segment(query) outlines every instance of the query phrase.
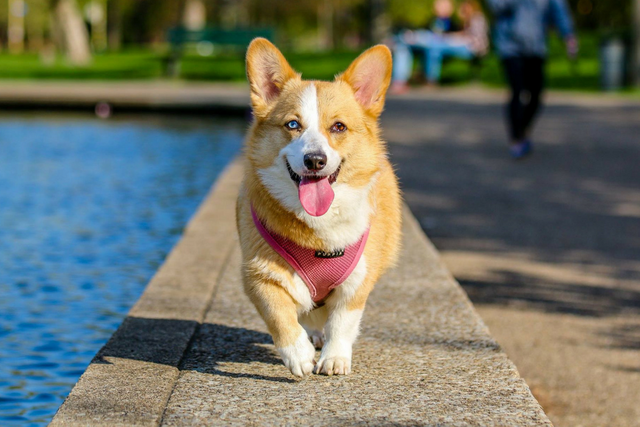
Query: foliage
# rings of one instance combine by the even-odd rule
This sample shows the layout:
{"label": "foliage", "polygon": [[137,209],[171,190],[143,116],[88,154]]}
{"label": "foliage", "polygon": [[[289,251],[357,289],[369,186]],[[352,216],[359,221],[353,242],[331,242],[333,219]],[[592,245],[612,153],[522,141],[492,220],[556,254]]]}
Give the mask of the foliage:
{"label": "foliage", "polygon": [[[157,79],[163,76],[166,54],[161,51],[154,51],[143,49],[129,49],[121,52],[95,55],[92,65],[85,67],[70,67],[61,58],[52,66],[43,65],[36,54],[16,55],[0,54],[0,78],[43,79],[92,79],[107,80],[130,79]],[[599,73],[598,56],[598,36],[592,33],[581,35],[581,44],[582,48],[579,60],[573,63],[566,58],[562,42],[554,36],[550,41],[550,55],[547,66],[548,87],[559,89],[597,90]],[[239,53],[222,53],[209,57],[203,57],[190,52],[183,60],[181,78],[188,80],[213,81],[245,81],[243,55]],[[336,51],[332,52],[314,53],[284,52],[294,68],[302,72],[305,78],[328,80],[333,78],[335,74],[344,70],[360,51]],[[442,83],[446,85],[462,84],[475,80],[491,86],[502,86],[504,82],[499,59],[494,55],[488,55],[478,66],[462,60],[449,60],[444,63]]]}
{"label": "foliage", "polygon": [[143,44],[163,41],[167,29],[179,25],[182,12],[184,5],[184,0],[110,0],[114,3],[117,2],[117,5],[111,5],[111,7],[118,7],[120,14],[119,18],[121,22],[123,41],[128,44]]}
{"label": "foliage", "polygon": [[[277,30],[279,44],[292,49],[301,48],[315,48],[323,46],[358,46],[366,41],[370,24],[370,10],[373,0],[325,0],[321,2],[314,0],[202,0],[206,7],[208,25],[220,27],[239,27],[254,26],[271,27]],[[109,29],[126,44],[155,44],[163,42],[168,29],[180,24],[185,0],[76,0],[81,10],[91,1],[96,1],[108,7]],[[579,28],[591,31],[631,30],[632,0],[568,0]],[[432,17],[433,0],[378,0],[385,4],[387,23],[390,28],[425,26]],[[25,20],[28,43],[31,48],[38,50],[50,33],[49,29],[52,0],[25,0],[29,11]],[[8,0],[0,0],[0,45],[6,43]],[[333,43],[325,43],[327,37],[333,38]]]}
{"label": "foliage", "polygon": [[392,23],[392,26],[398,28],[403,27],[414,28],[425,27],[433,15],[433,4],[434,0],[422,1],[390,0],[387,0],[387,12]]}
{"label": "foliage", "polygon": [[634,0],[569,0],[578,28],[584,30],[617,31],[623,32],[631,29],[632,24],[631,18],[633,14],[632,8]]}

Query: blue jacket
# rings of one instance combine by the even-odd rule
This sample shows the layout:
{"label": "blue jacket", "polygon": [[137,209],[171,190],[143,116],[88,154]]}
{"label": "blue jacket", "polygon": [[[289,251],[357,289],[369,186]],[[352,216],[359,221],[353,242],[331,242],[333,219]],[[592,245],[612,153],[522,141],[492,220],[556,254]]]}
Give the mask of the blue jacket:
{"label": "blue jacket", "polygon": [[488,4],[495,17],[494,40],[499,55],[504,58],[518,56],[528,56],[543,57],[547,56],[546,34],[548,27],[555,26],[562,36],[566,37],[573,34],[573,23],[566,0],[488,0]]}

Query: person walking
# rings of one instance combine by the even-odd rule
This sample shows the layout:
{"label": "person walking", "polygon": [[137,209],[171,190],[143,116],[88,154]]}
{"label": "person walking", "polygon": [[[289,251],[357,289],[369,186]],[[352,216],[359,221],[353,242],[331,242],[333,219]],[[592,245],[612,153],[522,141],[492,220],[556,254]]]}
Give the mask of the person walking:
{"label": "person walking", "polygon": [[544,85],[544,68],[547,51],[546,39],[547,31],[551,26],[555,27],[564,39],[568,56],[573,59],[578,53],[578,44],[574,32],[573,23],[566,0],[486,0],[495,18],[495,46],[501,59],[508,83],[511,89],[511,97],[507,107],[507,118],[510,135],[509,152],[514,159],[522,159],[533,152],[530,136],[532,124],[541,106],[541,96]]}

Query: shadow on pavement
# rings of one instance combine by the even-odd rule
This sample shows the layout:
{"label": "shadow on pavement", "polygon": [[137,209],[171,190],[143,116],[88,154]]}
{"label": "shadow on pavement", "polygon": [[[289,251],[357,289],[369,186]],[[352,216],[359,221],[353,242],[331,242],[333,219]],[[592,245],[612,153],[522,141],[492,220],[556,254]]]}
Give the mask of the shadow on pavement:
{"label": "shadow on pavement", "polygon": [[483,304],[494,304],[507,305],[515,301],[535,309],[551,312],[598,317],[622,314],[640,314],[640,292],[636,291],[587,285],[576,283],[571,284],[547,281],[509,271],[492,271],[492,276],[497,278],[491,281],[473,280],[459,280],[473,302]]}
{"label": "shadow on pavement", "polygon": [[197,322],[192,321],[127,317],[106,345],[101,349],[92,362],[100,364],[111,363],[105,358],[114,357],[167,365],[177,367],[181,370],[189,370],[216,375],[284,382],[296,382],[289,378],[227,372],[219,369],[220,363],[260,363],[274,365],[282,365],[281,359],[266,345],[272,345],[272,340],[268,333],[216,324],[205,324],[198,326]]}
{"label": "shadow on pavement", "polygon": [[[605,338],[610,341],[610,346],[617,349],[634,350],[640,350],[640,324],[636,323],[628,323],[604,330],[600,333],[601,337]],[[640,372],[640,367],[636,370]]]}
{"label": "shadow on pavement", "polygon": [[537,125],[534,135],[535,154],[524,162],[514,162],[507,155],[502,105],[443,101],[391,100],[382,121],[389,143],[392,161],[396,166],[406,200],[425,231],[440,250],[479,253],[508,260],[512,253],[541,265],[569,266],[589,275],[591,271],[599,271],[614,284],[604,286],[539,279],[525,276],[514,270],[494,271],[486,280],[455,273],[474,303],[495,304],[521,304],[536,310],[591,316],[608,316],[629,312],[640,315],[640,169],[637,165],[640,153],[637,137],[640,133],[640,107],[585,108],[559,105],[548,107]]}
{"label": "shadow on pavement", "polygon": [[177,367],[192,336],[197,327],[198,323],[193,321],[166,319],[152,319],[133,317],[127,317],[105,346],[96,355],[92,363],[109,363],[105,358],[109,357],[122,358],[172,366]]}
{"label": "shadow on pavement", "polygon": [[282,365],[282,361],[275,351],[265,346],[273,344],[271,336],[262,332],[216,324],[202,324],[199,329],[187,352],[183,361],[180,366],[180,370],[190,370],[210,374],[238,378],[247,378],[288,383],[297,382],[290,378],[278,377],[240,372],[231,372],[220,369],[220,363],[261,363],[271,365]]}

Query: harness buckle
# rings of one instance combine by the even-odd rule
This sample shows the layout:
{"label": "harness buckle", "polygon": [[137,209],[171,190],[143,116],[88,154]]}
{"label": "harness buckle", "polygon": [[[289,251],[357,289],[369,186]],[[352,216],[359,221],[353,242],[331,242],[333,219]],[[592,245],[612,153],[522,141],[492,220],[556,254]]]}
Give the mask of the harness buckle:
{"label": "harness buckle", "polygon": [[318,258],[328,259],[340,257],[344,256],[345,252],[345,249],[341,249],[331,252],[327,252],[319,250],[315,250],[315,257]]}

